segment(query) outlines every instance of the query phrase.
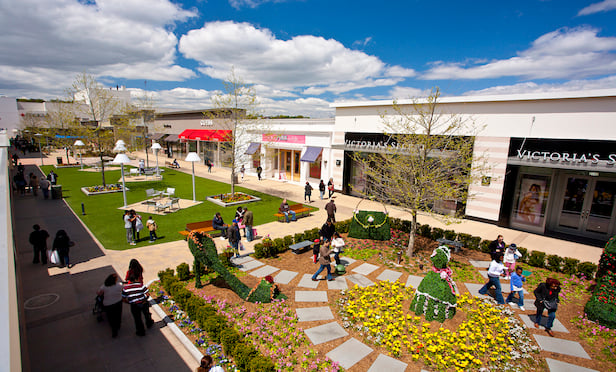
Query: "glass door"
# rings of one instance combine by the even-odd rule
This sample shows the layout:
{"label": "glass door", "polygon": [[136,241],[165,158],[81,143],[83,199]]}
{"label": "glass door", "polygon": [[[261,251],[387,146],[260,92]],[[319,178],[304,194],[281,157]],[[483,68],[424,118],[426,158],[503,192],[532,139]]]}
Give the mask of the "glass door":
{"label": "glass door", "polygon": [[614,198],[616,194],[616,181],[610,180],[576,176],[565,176],[566,186],[564,192],[562,206],[560,211],[558,224],[559,230],[566,232],[571,232],[576,231],[580,235],[589,237],[602,239],[607,237],[615,231],[614,224],[615,226],[615,208]]}
{"label": "glass door", "polygon": [[292,179],[297,182],[300,181],[300,156],[301,152],[299,151],[293,151],[293,174]]}

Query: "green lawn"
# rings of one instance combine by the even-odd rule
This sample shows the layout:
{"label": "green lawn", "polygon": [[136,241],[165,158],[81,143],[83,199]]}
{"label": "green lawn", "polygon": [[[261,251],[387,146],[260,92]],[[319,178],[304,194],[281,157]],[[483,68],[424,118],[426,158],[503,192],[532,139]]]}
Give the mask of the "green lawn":
{"label": "green lawn", "polygon": [[[43,170],[47,173],[52,169],[59,175],[58,183],[62,185],[63,195],[69,205],[107,249],[122,250],[132,248],[126,243],[122,209],[118,209],[123,205],[123,197],[121,192],[101,195],[87,196],[80,189],[80,187],[102,185],[101,172],[80,172],[78,168],[67,168],[55,169],[51,166],[44,166]],[[204,200],[206,196],[230,192],[230,185],[223,183],[196,177],[197,200],[205,201],[201,204],[166,215],[153,215],[159,227],[157,232],[160,242],[167,242],[182,239],[178,232],[184,230],[186,223],[211,220],[216,212],[220,212],[225,222],[231,223],[238,205],[224,208]],[[165,168],[163,181],[127,182],[127,201],[129,205],[146,199],[145,190],[151,188],[161,190],[174,186],[178,197],[192,200],[192,175]],[[253,211],[255,226],[276,220],[273,214],[277,212],[282,199],[238,186],[235,190],[259,197],[262,201],[245,204]],[[119,168],[106,169],[105,176],[107,184],[115,183],[122,177]],[[142,241],[137,243],[137,247],[149,245],[147,229],[141,232]],[[147,213],[141,213],[144,224],[148,217]],[[81,214],[81,203],[85,206],[86,215]]]}

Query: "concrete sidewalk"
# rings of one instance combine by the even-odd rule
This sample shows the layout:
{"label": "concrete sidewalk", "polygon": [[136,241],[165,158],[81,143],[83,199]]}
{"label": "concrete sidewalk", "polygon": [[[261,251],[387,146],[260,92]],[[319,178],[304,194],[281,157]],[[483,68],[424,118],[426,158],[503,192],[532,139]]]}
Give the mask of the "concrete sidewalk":
{"label": "concrete sidewalk", "polygon": [[[40,192],[37,197],[30,194],[23,196],[13,195],[13,216],[20,312],[20,329],[22,337],[22,359],[24,371],[115,371],[123,370],[146,371],[191,371],[197,364],[159,319],[153,328],[148,331],[146,337],[136,337],[133,319],[126,304],[123,309],[122,326],[117,339],[111,339],[111,331],[107,321],[98,323],[92,313],[96,291],[110,273],[117,272],[122,278],[132,255],[114,255],[101,248],[63,200],[44,200]],[[28,239],[33,224],[38,224],[50,233],[47,247],[51,247],[56,232],[63,228],[75,243],[70,252],[70,260],[75,266],[70,269],[32,263],[33,251]],[[33,173],[41,175],[38,168],[28,164],[30,159],[21,159],[26,167],[26,174]],[[152,275],[152,270],[146,266],[145,270]],[[39,165],[41,159],[34,159]]]}

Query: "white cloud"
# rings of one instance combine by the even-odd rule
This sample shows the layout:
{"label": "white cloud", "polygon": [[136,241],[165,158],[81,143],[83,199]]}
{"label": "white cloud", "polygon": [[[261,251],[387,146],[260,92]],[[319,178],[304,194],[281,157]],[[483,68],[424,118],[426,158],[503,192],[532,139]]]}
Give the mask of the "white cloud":
{"label": "white cloud", "polygon": [[364,47],[371,43],[372,41],[372,37],[366,37],[365,39],[361,40],[354,41],[353,44],[355,46],[360,46]]}
{"label": "white cloud", "polygon": [[527,82],[511,85],[496,86],[484,89],[465,92],[464,95],[498,95],[511,94],[534,93],[563,92],[608,89],[616,89],[616,74],[605,78],[593,80],[574,80],[558,84],[538,84],[534,82]]}
{"label": "white cloud", "polygon": [[286,0],[229,0],[229,3],[233,8],[238,9],[245,8],[243,7],[255,8],[263,4],[270,2],[277,3],[283,2]]}
{"label": "white cloud", "polygon": [[514,76],[537,79],[578,78],[616,73],[616,37],[599,37],[597,29],[582,27],[571,29],[563,28],[544,35],[535,40],[530,48],[509,59],[493,61],[475,66],[467,66],[461,63],[448,63],[438,62],[427,72],[423,74],[422,79],[476,79],[497,78],[507,76]]}
{"label": "white cloud", "polygon": [[616,0],[604,0],[604,1],[597,3],[592,4],[582,9],[578,12],[578,16],[588,15],[601,12],[607,12],[616,9]]}
{"label": "white cloud", "polygon": [[327,118],[334,117],[334,110],[328,106],[332,103],[326,100],[314,97],[309,97],[307,98],[300,98],[293,100],[282,100],[262,99],[261,102],[260,108],[266,116],[285,115],[301,115],[313,118]]}
{"label": "white cloud", "polygon": [[199,61],[203,65],[198,71],[217,79],[225,79],[233,65],[236,73],[246,81],[269,86],[277,89],[290,90],[305,87],[319,87],[320,92],[339,90],[344,85],[344,91],[352,90],[381,79],[412,75],[414,71],[395,66],[388,66],[378,58],[361,52],[349,49],[336,40],[308,35],[296,36],[288,40],[278,39],[269,29],[258,29],[250,24],[227,21],[206,23],[203,28],[190,31],[180,39],[179,50],[186,57]]}
{"label": "white cloud", "polygon": [[426,97],[430,92],[430,90],[425,90],[416,88],[408,87],[403,87],[397,86],[389,91],[390,97],[387,98],[392,98],[400,100],[401,99],[410,99],[420,97]]}
{"label": "white cloud", "polygon": [[[22,0],[18,1],[0,0],[0,53],[4,66],[23,70],[25,74],[36,69],[46,70],[54,75],[62,72],[66,77],[63,86],[71,82],[75,74],[86,70],[94,75],[98,73],[116,77],[156,79],[178,81],[195,75],[194,71],[175,65],[177,38],[168,28],[197,14],[193,11],[184,10],[168,0],[103,0],[83,2],[76,0]],[[15,86],[27,86],[29,82],[12,75],[9,79]],[[119,68],[118,76],[115,68]]]}

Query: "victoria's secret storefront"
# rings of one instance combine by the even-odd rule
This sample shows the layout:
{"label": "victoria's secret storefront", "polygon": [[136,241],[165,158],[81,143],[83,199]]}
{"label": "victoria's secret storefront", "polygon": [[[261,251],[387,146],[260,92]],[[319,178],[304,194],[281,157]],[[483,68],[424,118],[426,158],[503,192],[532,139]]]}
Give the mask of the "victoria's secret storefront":
{"label": "victoria's secret storefront", "polygon": [[616,193],[616,142],[610,141],[561,140],[551,139],[521,139],[513,138],[510,144],[500,217],[500,222],[515,228],[540,233],[548,232],[568,234],[587,238],[605,240],[616,233],[616,222],[614,197]]}

